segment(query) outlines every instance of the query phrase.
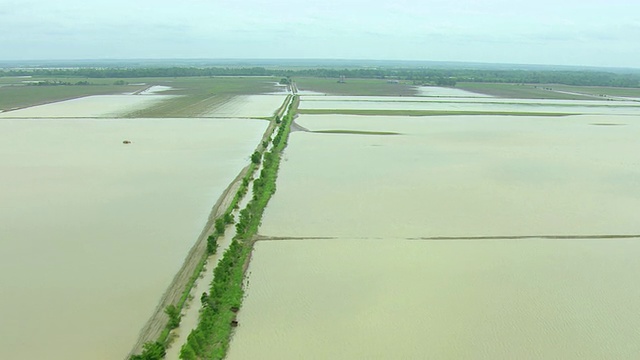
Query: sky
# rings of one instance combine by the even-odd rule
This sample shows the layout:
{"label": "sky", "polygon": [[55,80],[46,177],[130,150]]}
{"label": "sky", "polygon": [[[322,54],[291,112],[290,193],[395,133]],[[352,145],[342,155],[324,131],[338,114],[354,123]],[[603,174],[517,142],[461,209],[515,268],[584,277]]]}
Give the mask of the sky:
{"label": "sky", "polygon": [[205,58],[216,59],[344,59],[411,60],[624,67],[640,68],[640,0],[531,0],[394,0],[390,1],[370,0],[118,0],[0,0],[0,60]]}

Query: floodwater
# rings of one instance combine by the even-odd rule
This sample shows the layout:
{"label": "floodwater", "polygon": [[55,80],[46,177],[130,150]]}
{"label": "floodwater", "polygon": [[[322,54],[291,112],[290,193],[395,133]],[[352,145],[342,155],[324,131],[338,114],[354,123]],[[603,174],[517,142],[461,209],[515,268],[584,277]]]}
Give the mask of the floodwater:
{"label": "floodwater", "polygon": [[239,325],[232,340],[228,360],[257,359],[470,359],[565,359],[569,360],[612,359],[637,359],[640,352],[640,288],[636,279],[640,269],[640,240],[568,240],[416,241],[398,239],[366,240],[346,238],[335,240],[271,241],[257,242],[252,259],[247,296],[238,317]]}
{"label": "floodwater", "polygon": [[419,86],[417,88],[419,96],[442,97],[492,97],[489,95],[453,88],[442,87],[432,86]]}
{"label": "floodwater", "polygon": [[[223,237],[218,238],[218,248],[216,254],[209,256],[200,276],[193,285],[190,294],[193,298],[187,301],[183,309],[179,327],[171,331],[171,336],[174,337],[166,351],[165,360],[179,360],[180,352],[190,333],[197,327],[199,319],[200,311],[202,309],[201,298],[202,295],[209,292],[211,283],[214,277],[214,271],[236,233],[234,226],[228,226]],[[237,212],[233,214],[237,218],[238,214]]]}
{"label": "floodwater", "polygon": [[270,95],[244,95],[236,96],[226,103],[218,107],[208,114],[203,115],[203,117],[247,118],[261,118],[273,116],[283,103],[287,95],[286,94]]}
{"label": "floodwater", "polygon": [[[640,234],[640,157],[640,123],[633,117],[611,116],[533,117],[488,116],[412,117],[325,115],[302,115],[295,122],[311,130],[356,130],[398,132],[400,136],[327,134],[292,132],[278,179],[278,190],[268,205],[260,234],[281,236],[407,237],[608,234]],[[596,126],[603,123],[624,125],[612,126]]]}
{"label": "floodwater", "polygon": [[426,111],[473,111],[496,112],[522,112],[545,113],[580,114],[601,114],[640,115],[640,103],[632,101],[606,101],[588,100],[584,101],[513,99],[483,98],[472,98],[462,99],[458,98],[416,97],[401,97],[384,99],[364,97],[353,97],[341,99],[335,97],[305,96],[299,109],[339,110],[403,110]]}
{"label": "floodwater", "polygon": [[309,133],[300,131],[292,133],[279,173],[277,191],[268,206],[259,233],[266,237],[256,244],[249,271],[247,296],[238,317],[239,325],[232,340],[229,359],[512,359],[636,359],[640,351],[640,288],[635,276],[640,270],[640,159],[640,124],[635,116],[591,115],[560,117],[466,116],[402,117],[327,115],[301,115],[295,122],[308,129],[395,132],[399,135]]}
{"label": "floodwater", "polygon": [[0,114],[0,118],[111,118],[120,116],[133,111],[144,109],[167,99],[172,96],[164,95],[155,95],[151,96],[133,95],[102,95],[90,96],[25,108]]}
{"label": "floodwater", "polygon": [[[322,96],[316,95],[303,95],[301,105],[311,108],[315,108],[317,102],[353,102],[380,103],[421,103],[425,104],[434,103],[445,103],[498,104],[521,105],[538,105],[561,106],[605,106],[612,107],[627,106],[636,107],[640,106],[637,101],[630,98],[622,100],[574,100],[552,99],[523,99],[488,97],[469,98],[451,97],[429,97],[407,96],[342,96],[326,95]],[[448,104],[452,106],[456,104]]]}
{"label": "floodwater", "polygon": [[58,120],[54,119],[30,120],[0,120],[0,277],[0,320],[0,359],[122,359],[129,352],[142,328],[203,228],[213,204],[245,165],[268,124],[261,120],[213,119]]}
{"label": "floodwater", "polygon": [[[218,247],[216,253],[209,257],[200,277],[196,282],[190,294],[194,298],[186,304],[186,309],[183,309],[180,326],[172,331],[171,336],[175,336],[166,352],[165,360],[178,360],[183,345],[185,344],[190,333],[197,327],[201,308],[200,296],[204,293],[210,291],[210,287],[213,277],[215,268],[226,252],[236,234],[236,230],[234,225],[230,225],[225,228],[225,233],[223,237],[218,238]],[[246,207],[252,196],[246,195],[239,201],[238,206],[232,213],[235,219],[239,219],[239,212]],[[260,173],[261,164],[256,173]]]}

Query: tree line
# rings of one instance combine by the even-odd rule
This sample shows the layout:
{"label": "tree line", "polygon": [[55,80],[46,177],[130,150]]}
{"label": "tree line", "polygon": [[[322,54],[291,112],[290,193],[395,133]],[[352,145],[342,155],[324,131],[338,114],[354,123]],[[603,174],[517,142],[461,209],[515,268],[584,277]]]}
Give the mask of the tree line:
{"label": "tree line", "polygon": [[[263,142],[261,150],[252,153],[250,168],[244,178],[230,206],[222,217],[215,220],[213,233],[207,238],[207,255],[216,253],[218,246],[217,239],[224,234],[226,226],[234,223],[232,209],[237,208],[239,201],[247,193],[255,167],[264,163],[259,177],[253,181],[253,197],[241,212],[236,227],[236,235],[220,261],[214,270],[214,278],[207,293],[203,293],[200,299],[202,307],[197,327],[191,331],[186,342],[181,349],[180,358],[187,360],[214,359],[223,359],[226,354],[236,314],[240,307],[243,295],[242,282],[244,278],[244,272],[253,244],[253,238],[257,231],[266,205],[275,191],[275,184],[280,161],[280,156],[286,145],[291,123],[299,100],[295,98],[287,109],[287,114],[281,117],[276,115],[273,120],[277,126],[274,137],[267,140],[272,143],[271,151],[266,152],[268,141]],[[131,356],[128,360],[160,360],[164,358],[169,339],[165,335],[156,341],[144,343],[142,353]],[[167,331],[175,328],[180,324],[180,308],[169,304],[165,310],[168,317]]]}
{"label": "tree line", "polygon": [[1,76],[55,76],[93,78],[120,78],[165,77],[220,76],[274,76],[286,79],[293,77],[311,77],[338,78],[342,76],[349,78],[370,78],[408,80],[417,83],[427,83],[447,85],[453,85],[457,82],[527,83],[528,84],[559,84],[581,86],[640,87],[640,74],[624,74],[602,71],[580,70],[573,71],[565,70],[491,70],[469,69],[412,68],[315,68],[294,70],[290,69],[269,69],[262,67],[169,67],[165,68],[84,68],[62,69],[16,69],[0,71]]}
{"label": "tree line", "polygon": [[262,162],[263,166],[259,177],[253,181],[253,195],[246,208],[241,211],[236,227],[236,236],[220,261],[214,271],[214,277],[208,293],[204,293],[201,298],[202,307],[198,325],[189,335],[186,342],[181,349],[180,359],[189,360],[214,359],[225,359],[233,326],[237,324],[235,317],[241,305],[243,294],[242,284],[244,277],[244,272],[253,244],[253,239],[256,234],[261,221],[264,210],[269,200],[276,190],[276,180],[282,153],[287,143],[290,127],[297,104],[297,98],[289,106],[287,114],[281,118],[276,116],[275,121],[278,126],[276,135],[271,140],[273,146],[269,152],[264,151],[257,153],[263,158],[252,163],[256,164]]}

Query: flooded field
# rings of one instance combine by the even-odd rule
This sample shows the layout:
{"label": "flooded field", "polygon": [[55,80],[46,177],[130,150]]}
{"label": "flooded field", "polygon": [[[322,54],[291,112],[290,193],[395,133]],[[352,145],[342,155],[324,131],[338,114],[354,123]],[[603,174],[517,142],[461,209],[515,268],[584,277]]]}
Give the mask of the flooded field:
{"label": "flooded field", "polygon": [[[264,235],[287,236],[409,237],[604,234],[640,234],[640,225],[637,214],[640,209],[640,159],[630,155],[640,152],[640,124],[631,117],[598,116],[552,117],[467,116],[443,117],[413,117],[302,115],[295,122],[311,130],[355,130],[396,132],[400,135],[326,134],[295,132],[290,139],[278,180],[278,191],[268,206],[260,233]],[[603,124],[625,124],[617,126],[599,126]]]}
{"label": "flooded field", "polygon": [[[42,105],[1,113],[0,118],[112,118],[121,116],[129,112],[146,108],[156,104],[171,97],[166,95],[101,95],[82,97],[65,101]],[[154,94],[153,91],[148,94]]]}
{"label": "flooded field", "polygon": [[252,118],[271,117],[283,103],[287,95],[286,93],[277,95],[273,94],[269,95],[243,95],[234,97],[228,102],[214,109],[210,112],[202,116],[204,117],[223,117],[246,118]]}
{"label": "flooded field", "polygon": [[0,219],[0,282],[3,294],[0,298],[0,359],[123,359],[137,340],[138,333],[149,317],[204,226],[212,206],[224,190],[246,164],[268,123],[260,120],[213,119],[60,120],[53,119],[31,120],[0,120]]}
{"label": "flooded field", "polygon": [[[292,133],[278,177],[277,191],[267,208],[249,270],[247,294],[228,356],[230,360],[299,358],[312,359],[635,359],[639,351],[640,306],[637,301],[640,291],[634,276],[640,268],[636,259],[640,254],[640,162],[635,154],[640,153],[640,125],[637,116],[613,115],[634,107],[620,107],[606,114],[557,117],[531,116],[444,116],[422,117],[325,115],[300,115],[295,121],[304,130]],[[410,105],[431,106],[428,102],[376,101],[362,101],[363,108]],[[315,108],[324,101],[302,101],[304,108]],[[575,100],[562,106],[592,108]],[[517,111],[529,111],[529,105],[509,104]],[[347,98],[343,106],[361,105]],[[451,110],[460,104],[442,105]]]}
{"label": "flooded field", "polygon": [[257,242],[251,264],[247,298],[237,320],[240,324],[232,341],[228,359],[493,359],[636,359],[639,352],[640,294],[636,275],[640,270],[640,244],[639,240],[570,240],[416,241],[398,239],[364,240],[345,238],[337,240],[268,241]]}
{"label": "flooded field", "polygon": [[299,109],[336,110],[411,110],[434,111],[473,111],[496,112],[516,112],[578,114],[603,114],[640,115],[640,103],[632,101],[608,101],[588,100],[584,101],[515,99],[490,98],[468,98],[464,99],[452,97],[368,97],[304,96]]}
{"label": "flooded field", "polygon": [[604,106],[613,107],[624,106],[639,107],[639,103],[630,99],[624,100],[574,100],[552,99],[522,99],[491,97],[466,98],[454,97],[385,96],[344,96],[322,95],[303,95],[301,106],[304,108],[315,108],[317,102],[352,102],[379,103],[421,103],[425,104],[440,103],[450,103],[492,104],[525,105],[575,106]]}
{"label": "flooded field", "polygon": [[443,87],[429,86],[419,86],[417,88],[419,96],[442,97],[491,97],[488,95],[482,94],[463,90],[459,89]]}

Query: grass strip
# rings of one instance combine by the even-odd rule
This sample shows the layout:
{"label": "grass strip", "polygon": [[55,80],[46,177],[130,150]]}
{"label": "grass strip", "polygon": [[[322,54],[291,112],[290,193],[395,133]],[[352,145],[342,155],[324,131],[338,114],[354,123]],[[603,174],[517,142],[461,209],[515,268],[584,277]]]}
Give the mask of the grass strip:
{"label": "grass strip", "polygon": [[189,335],[187,341],[181,349],[180,358],[184,360],[207,359],[222,359],[226,356],[233,327],[237,324],[235,318],[241,304],[244,291],[242,287],[245,272],[265,207],[276,190],[276,180],[282,152],[286,146],[292,120],[299,100],[295,96],[288,108],[288,112],[279,122],[277,132],[273,138],[271,151],[264,153],[262,159],[263,165],[260,175],[253,183],[253,196],[247,207],[240,212],[240,217],[236,227],[236,235],[223,257],[214,271],[214,278],[208,294],[204,294],[201,299],[202,308],[198,325]]}
{"label": "grass strip", "polygon": [[[207,251],[203,254],[187,284],[178,303],[167,306],[165,312],[168,316],[167,324],[156,341],[144,343],[142,353],[131,356],[128,360],[158,360],[163,359],[166,353],[166,349],[170,342],[169,334],[171,330],[179,326],[181,312],[192,290],[196,280],[198,279],[204,268],[208,257],[216,253],[218,245],[217,241],[219,237],[224,235],[226,226],[234,222],[232,213],[246,194],[258,162],[252,160],[233,199],[223,215],[215,220],[214,232],[207,238]],[[236,257],[246,251],[238,248],[238,235],[234,240],[214,271],[214,281],[211,292],[214,293],[213,286],[219,277],[221,283],[228,283],[231,275],[229,270],[231,266],[229,262],[232,257]],[[194,347],[188,343],[200,340],[199,335],[193,335],[201,325],[203,316],[207,311],[209,295],[200,298],[203,308],[200,321],[197,328],[193,330],[184,347]],[[279,143],[282,137],[281,133],[285,123],[281,118],[289,99],[288,97],[284,104],[273,118],[273,123],[280,124],[278,134],[274,139],[274,150],[276,139]],[[254,154],[262,156],[267,147],[264,139],[270,139],[275,127],[270,126]],[[224,298],[237,299],[237,287],[230,287],[223,291],[217,288],[216,294],[225,293]],[[243,269],[238,280],[235,271],[233,279],[239,282],[240,300],[242,296],[242,279],[244,275]],[[251,247],[243,257],[248,261]],[[288,117],[287,130],[291,122],[291,117]],[[220,337],[224,337],[224,333],[215,332]],[[241,211],[240,221],[236,228],[243,220],[243,216]],[[228,318],[228,314],[224,314],[223,320]],[[256,193],[254,180],[254,198]],[[213,301],[220,299],[213,297]],[[253,203],[252,199],[249,204]]]}
{"label": "grass strip", "polygon": [[304,114],[327,114],[354,115],[377,116],[446,116],[469,115],[489,115],[512,116],[562,116],[579,115],[579,113],[565,113],[543,112],[520,112],[498,111],[456,111],[434,110],[382,110],[360,109],[300,109],[297,113]]}

